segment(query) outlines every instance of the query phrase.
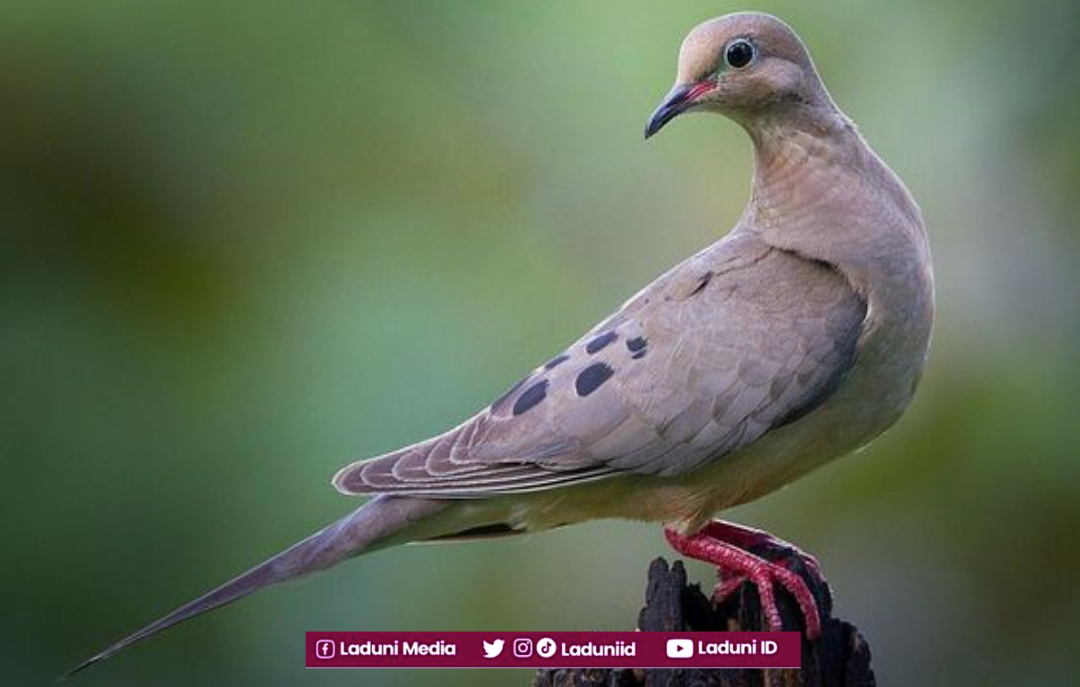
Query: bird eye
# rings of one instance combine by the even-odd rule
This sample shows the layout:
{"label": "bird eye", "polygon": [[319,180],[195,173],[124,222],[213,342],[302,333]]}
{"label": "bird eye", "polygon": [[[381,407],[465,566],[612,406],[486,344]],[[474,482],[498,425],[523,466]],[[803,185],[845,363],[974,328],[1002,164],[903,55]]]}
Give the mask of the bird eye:
{"label": "bird eye", "polygon": [[752,43],[744,39],[737,39],[729,44],[725,50],[724,55],[725,62],[732,68],[740,69],[748,65],[753,60],[755,53],[755,49]]}

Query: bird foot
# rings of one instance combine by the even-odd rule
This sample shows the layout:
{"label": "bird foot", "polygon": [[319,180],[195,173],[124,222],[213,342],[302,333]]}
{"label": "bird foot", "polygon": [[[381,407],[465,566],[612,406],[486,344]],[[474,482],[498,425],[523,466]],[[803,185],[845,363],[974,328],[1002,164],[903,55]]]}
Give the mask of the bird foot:
{"label": "bird foot", "polygon": [[805,573],[815,585],[827,590],[827,584],[821,574],[818,562],[811,556],[802,552],[798,548],[763,531],[719,521],[712,521],[694,535],[684,535],[670,528],[665,528],[665,535],[670,545],[679,553],[717,566],[721,581],[714,590],[713,598],[717,603],[725,600],[745,582],[750,581],[757,588],[763,613],[769,629],[774,631],[782,629],[782,620],[776,602],[774,585],[779,585],[789,592],[798,604],[804,617],[807,637],[813,641],[821,635],[821,616],[815,596],[799,572]]}

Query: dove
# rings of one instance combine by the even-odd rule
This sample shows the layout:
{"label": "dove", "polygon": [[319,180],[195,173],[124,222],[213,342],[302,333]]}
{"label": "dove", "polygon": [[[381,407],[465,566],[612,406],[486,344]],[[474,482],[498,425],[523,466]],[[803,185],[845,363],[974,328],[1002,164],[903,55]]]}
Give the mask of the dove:
{"label": "dove", "polygon": [[620,518],[659,523],[676,552],[715,564],[722,574],[718,598],[746,580],[756,586],[769,628],[782,627],[774,596],[783,588],[798,602],[810,640],[821,634],[820,610],[792,562],[820,578],[814,558],[762,531],[713,519],[719,512],[777,490],[827,462],[862,447],[896,422],[911,401],[929,351],[934,304],[930,249],[920,210],[904,184],[873,151],[828,93],[802,41],[789,26],[769,14],[737,13],[710,20],[692,29],[680,48],[676,82],[647,124],[646,139],[685,113],[717,113],[739,124],[753,141],[754,163],[751,196],[736,226],[721,239],[666,272],[559,354],[540,365],[484,409],[442,435],[342,468],[332,482],[343,495],[372,497],[359,508],[283,552],[108,647],[74,669],[78,671],[171,626],[260,590],[367,553],[410,542],[462,540],[540,531],[595,519]]}

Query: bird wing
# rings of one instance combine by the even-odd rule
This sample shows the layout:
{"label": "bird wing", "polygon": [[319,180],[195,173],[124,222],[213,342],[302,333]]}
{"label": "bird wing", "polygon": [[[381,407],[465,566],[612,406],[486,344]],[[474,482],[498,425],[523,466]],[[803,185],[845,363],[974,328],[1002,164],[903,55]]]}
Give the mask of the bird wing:
{"label": "bird wing", "polygon": [[770,429],[792,422],[813,409],[836,389],[854,362],[860,332],[867,313],[866,303],[842,274],[830,266],[766,244],[750,233],[736,232],[664,274],[557,357],[540,366],[484,410],[448,432],[400,450],[348,465],[333,478],[336,489],[348,494],[390,493],[443,498],[476,498],[541,490],[629,472],[667,476],[683,474],[752,442]]}

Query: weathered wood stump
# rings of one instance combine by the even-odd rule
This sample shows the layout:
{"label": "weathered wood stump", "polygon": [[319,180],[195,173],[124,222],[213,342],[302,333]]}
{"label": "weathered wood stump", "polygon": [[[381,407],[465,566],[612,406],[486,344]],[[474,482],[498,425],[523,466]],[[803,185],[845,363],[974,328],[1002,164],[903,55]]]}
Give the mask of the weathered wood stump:
{"label": "weathered wood stump", "polygon": [[[726,669],[631,670],[627,669],[540,669],[535,675],[533,687],[874,687],[875,679],[870,664],[870,648],[855,627],[831,616],[831,597],[828,586],[802,574],[818,601],[822,616],[823,636],[814,644],[803,639],[801,669],[750,670]],[[688,585],[684,567],[678,560],[670,568],[664,558],[656,558],[649,567],[645,607],[640,611],[637,628],[643,631],[752,631],[765,629],[756,589],[747,582],[721,604],[715,606],[697,584]],[[777,602],[786,628],[801,627],[802,618],[795,600],[782,589],[777,589]]]}

